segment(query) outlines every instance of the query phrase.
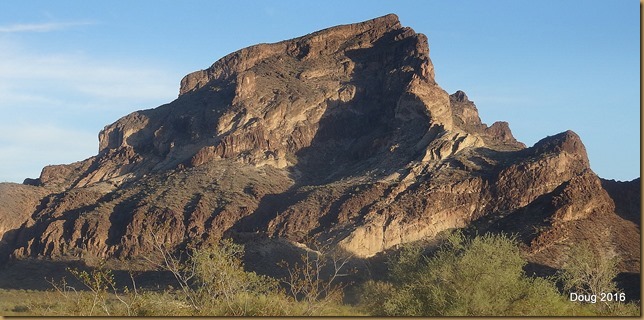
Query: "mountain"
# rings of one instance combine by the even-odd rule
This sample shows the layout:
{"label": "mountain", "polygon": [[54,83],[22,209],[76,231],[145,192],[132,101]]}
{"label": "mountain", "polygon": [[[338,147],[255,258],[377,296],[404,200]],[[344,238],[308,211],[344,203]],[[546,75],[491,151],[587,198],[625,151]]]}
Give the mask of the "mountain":
{"label": "mountain", "polygon": [[514,138],[506,122],[482,123],[475,105],[462,90],[450,95],[436,84],[426,36],[402,25],[394,14],[359,23],[337,26],[278,43],[253,45],[225,56],[206,69],[189,74],[182,79],[178,99],[156,108],[134,112],[105,127],[99,134],[99,154],[73,164],[46,166],[38,179],[26,179],[24,184],[0,184],[0,255],[4,261],[29,258],[70,260],[113,257],[127,262],[153,251],[158,242],[175,248],[206,243],[226,236],[300,246],[312,240],[330,244],[359,258],[370,258],[404,243],[435,238],[441,231],[458,228],[517,233],[524,246],[523,250],[534,265],[560,269],[571,244],[589,242],[597,253],[621,256],[620,271],[640,274],[640,182],[603,181],[591,170],[584,145],[576,133],[568,131],[546,137],[529,148]]}

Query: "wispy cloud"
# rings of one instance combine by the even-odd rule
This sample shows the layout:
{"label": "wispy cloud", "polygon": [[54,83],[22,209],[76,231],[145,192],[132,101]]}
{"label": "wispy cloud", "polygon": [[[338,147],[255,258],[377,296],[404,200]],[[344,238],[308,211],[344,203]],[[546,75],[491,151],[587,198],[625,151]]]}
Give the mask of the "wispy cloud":
{"label": "wispy cloud", "polygon": [[97,145],[96,133],[68,128],[64,128],[54,124],[30,122],[32,123],[25,123],[3,124],[0,128],[0,167],[7,169],[0,171],[0,182],[21,182],[28,177],[35,178],[40,174],[40,170],[46,165],[68,163],[84,159],[96,153]]}
{"label": "wispy cloud", "polygon": [[133,60],[129,62],[100,59],[81,53],[49,53],[31,49],[6,41],[0,40],[0,47],[5,47],[0,53],[0,109],[14,108],[26,104],[43,103],[47,105],[58,104],[65,100],[67,104],[66,108],[74,108],[74,101],[83,100],[82,106],[76,105],[85,109],[98,107],[94,102],[102,101],[107,102],[110,109],[121,107],[130,111],[132,106],[143,104],[145,108],[156,106],[147,104],[168,102],[177,96],[179,75],[170,73],[152,64],[141,63]]}
{"label": "wispy cloud", "polygon": [[14,39],[0,37],[0,82],[0,169],[0,181],[22,182],[25,177],[37,177],[44,165],[74,162],[95,154],[97,150],[97,133],[106,125],[135,110],[151,108],[170,101],[177,97],[179,76],[151,62],[135,57],[128,61],[94,56],[81,51],[50,52],[33,44],[21,43]]}
{"label": "wispy cloud", "polygon": [[0,33],[12,33],[35,32],[49,32],[61,30],[79,26],[92,25],[96,22],[88,21],[75,21],[73,22],[59,22],[37,23],[15,24],[0,26]]}

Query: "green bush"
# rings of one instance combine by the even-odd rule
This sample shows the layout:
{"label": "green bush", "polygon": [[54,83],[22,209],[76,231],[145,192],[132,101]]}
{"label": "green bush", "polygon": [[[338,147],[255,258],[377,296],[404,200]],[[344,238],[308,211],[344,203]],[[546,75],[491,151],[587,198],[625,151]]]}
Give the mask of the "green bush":
{"label": "green bush", "polygon": [[[291,265],[284,263],[289,276],[282,280],[285,289],[280,288],[278,280],[244,270],[242,261],[243,247],[228,240],[185,253],[186,259],[180,260],[160,247],[164,263],[161,267],[172,272],[178,281],[179,289],[154,292],[137,290],[136,286],[117,289],[111,272],[102,264],[96,269],[88,271],[69,270],[85,287],[78,290],[65,282],[53,283],[55,290],[47,293],[48,298],[26,303],[8,310],[22,313],[28,305],[27,313],[36,315],[97,316],[105,315],[118,316],[128,315],[143,316],[280,316],[311,315],[315,316],[362,315],[361,310],[368,314],[383,316],[637,316],[640,312],[639,305],[633,303],[589,304],[568,301],[568,297],[558,291],[554,279],[527,277],[523,270],[526,264],[513,237],[489,234],[469,239],[457,232],[449,236],[431,256],[424,255],[421,247],[410,245],[405,247],[388,264],[389,271],[387,281],[366,281],[359,290],[360,308],[341,304],[343,285],[335,284],[335,280],[348,274],[343,269],[349,258],[338,259],[320,252],[307,252],[301,260]],[[565,290],[612,290],[616,260],[593,256],[587,247],[573,248],[559,279],[563,281]]]}
{"label": "green bush", "polygon": [[[311,284],[316,285],[315,296],[307,290],[306,299],[299,301],[279,287],[279,280],[251,272],[245,271],[242,261],[244,249],[242,245],[236,244],[227,238],[215,246],[205,247],[192,251],[187,261],[177,264],[169,257],[169,266],[180,265],[179,269],[172,271],[182,287],[184,305],[191,306],[190,315],[227,316],[276,316],[299,315],[356,315],[355,310],[329,298],[334,289],[332,280],[321,280],[321,273],[301,273],[302,270],[319,270],[323,263],[319,257],[304,260],[301,264],[295,264],[288,272],[292,276],[283,282],[290,284],[291,291],[294,287],[310,289]],[[312,275],[316,280],[312,282],[305,281]],[[332,276],[338,276],[337,270]]]}
{"label": "green bush", "polygon": [[196,310],[198,314],[210,314],[215,313],[223,315],[253,315],[252,304],[268,294],[275,292],[278,284],[276,280],[268,277],[245,271],[242,264],[243,246],[234,243],[229,240],[222,240],[218,246],[211,246],[194,251],[187,264],[189,276],[194,276],[194,283],[189,284],[193,288],[188,295],[188,300]]}
{"label": "green bush", "polygon": [[[180,286],[177,290],[154,292],[137,290],[136,286],[117,289],[112,272],[102,264],[90,271],[69,270],[85,287],[78,290],[64,281],[58,283],[52,282],[55,291],[48,292],[49,297],[43,301],[35,301],[30,304],[29,313],[36,315],[77,316],[238,316],[341,315],[360,315],[353,307],[343,305],[338,301],[329,299],[330,294],[335,288],[330,281],[316,280],[313,284],[321,286],[325,296],[299,301],[280,288],[278,280],[251,272],[245,271],[242,261],[243,246],[234,243],[230,240],[223,240],[216,245],[208,246],[186,252],[187,259],[181,260],[159,245],[163,260],[162,268],[172,272]],[[310,270],[313,265],[322,262],[318,259],[313,259],[297,265],[291,272],[291,285],[310,283],[300,281],[300,270]],[[306,274],[320,276],[319,272]]]}
{"label": "green bush", "polygon": [[[448,237],[431,257],[424,256],[420,247],[411,245],[402,249],[397,258],[389,262],[389,280],[384,282],[369,281],[362,286],[361,303],[362,308],[373,315],[390,316],[602,316],[637,316],[640,312],[640,305],[633,303],[603,303],[589,304],[569,301],[568,296],[558,292],[555,279],[527,277],[523,270],[527,262],[522,258],[517,241],[512,237],[502,234],[498,235],[488,234],[467,240],[459,231]],[[592,254],[589,248],[578,246],[572,248],[570,256],[559,278],[564,280],[565,290],[581,290],[585,292],[600,290],[614,290],[615,286],[612,280],[615,275],[616,260]]]}
{"label": "green bush", "polygon": [[455,233],[449,237],[431,258],[422,257],[420,248],[408,248],[403,250],[398,260],[390,263],[391,277],[388,283],[368,282],[363,289],[363,304],[367,310],[376,315],[397,316],[498,316],[509,315],[518,316],[559,314],[568,305],[563,297],[558,292],[553,282],[543,279],[533,279],[526,276],[523,271],[526,261],[521,257],[516,240],[505,235],[486,235],[469,240],[460,233]]}

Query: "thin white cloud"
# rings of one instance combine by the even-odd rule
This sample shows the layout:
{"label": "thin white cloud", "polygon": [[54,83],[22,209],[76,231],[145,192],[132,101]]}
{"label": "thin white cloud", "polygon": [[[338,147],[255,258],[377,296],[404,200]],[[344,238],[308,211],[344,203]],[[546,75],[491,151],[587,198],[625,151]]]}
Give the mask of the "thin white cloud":
{"label": "thin white cloud", "polygon": [[170,101],[177,97],[180,76],[148,61],[136,60],[126,61],[93,56],[79,51],[51,52],[34,44],[22,43],[10,37],[0,38],[0,82],[0,177],[0,181],[22,182],[24,178],[38,176],[44,165],[75,162],[96,154],[98,148],[97,133],[106,125],[135,110],[151,108]]}
{"label": "thin white cloud", "polygon": [[62,127],[52,124],[31,122],[33,123],[3,124],[0,128],[0,167],[7,169],[0,171],[0,182],[21,182],[28,177],[33,178],[38,177],[42,168],[47,165],[69,163],[85,159],[96,153],[98,145],[96,133]]}
{"label": "thin white cloud", "polygon": [[77,21],[75,22],[60,22],[38,23],[19,24],[15,24],[0,26],[0,33],[13,33],[36,32],[49,32],[61,30],[66,29],[73,27],[89,25],[95,24],[95,22],[87,21]]}
{"label": "thin white cloud", "polygon": [[156,107],[150,104],[168,102],[177,97],[180,75],[172,74],[152,64],[143,64],[136,61],[118,62],[95,58],[82,53],[44,53],[38,50],[28,49],[0,39],[0,46],[6,48],[0,52],[0,109],[15,108],[25,104],[41,103],[45,106],[59,105],[64,100],[67,104],[66,108],[74,108],[74,100],[82,99],[83,103],[75,106],[85,108],[95,107],[107,102],[112,109],[122,105],[124,110],[132,111],[133,106],[140,105],[145,108]]}
{"label": "thin white cloud", "polygon": [[24,93],[12,86],[5,82],[0,81],[0,99],[3,99],[0,103],[0,110],[2,110],[2,106],[15,106],[20,105],[24,106],[29,105],[48,105],[61,104],[62,102],[43,95],[36,93]]}

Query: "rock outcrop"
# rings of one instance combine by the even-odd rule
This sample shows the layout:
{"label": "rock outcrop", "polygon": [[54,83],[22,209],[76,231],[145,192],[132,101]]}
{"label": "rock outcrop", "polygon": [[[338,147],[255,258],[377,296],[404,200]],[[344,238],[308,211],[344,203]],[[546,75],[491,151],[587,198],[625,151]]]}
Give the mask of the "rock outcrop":
{"label": "rock outcrop", "polygon": [[[369,257],[405,243],[434,237],[442,231],[477,224],[484,229],[519,233],[532,261],[559,268],[568,246],[577,241],[605,242],[596,250],[611,251],[627,259],[621,266],[624,271],[639,271],[639,219],[639,192],[626,191],[639,186],[639,181],[628,186],[601,180],[592,172],[582,141],[571,130],[545,138],[530,148],[514,139],[507,122],[481,123],[476,106],[462,90],[450,95],[436,84],[426,36],[402,25],[394,14],[363,22],[326,29],[302,37],[273,44],[260,44],[229,54],[208,68],[183,77],[178,99],[153,109],[134,112],[105,127],[99,135],[99,154],[74,164],[45,167],[39,179],[28,181],[34,197],[20,206],[16,221],[0,226],[4,258],[39,257],[77,258],[90,256],[130,259],[152,251],[156,242],[177,247],[215,240],[228,235],[249,233],[301,243],[311,239],[331,243],[359,257]],[[584,230],[602,230],[602,239]],[[2,205],[12,200],[0,195]]]}

